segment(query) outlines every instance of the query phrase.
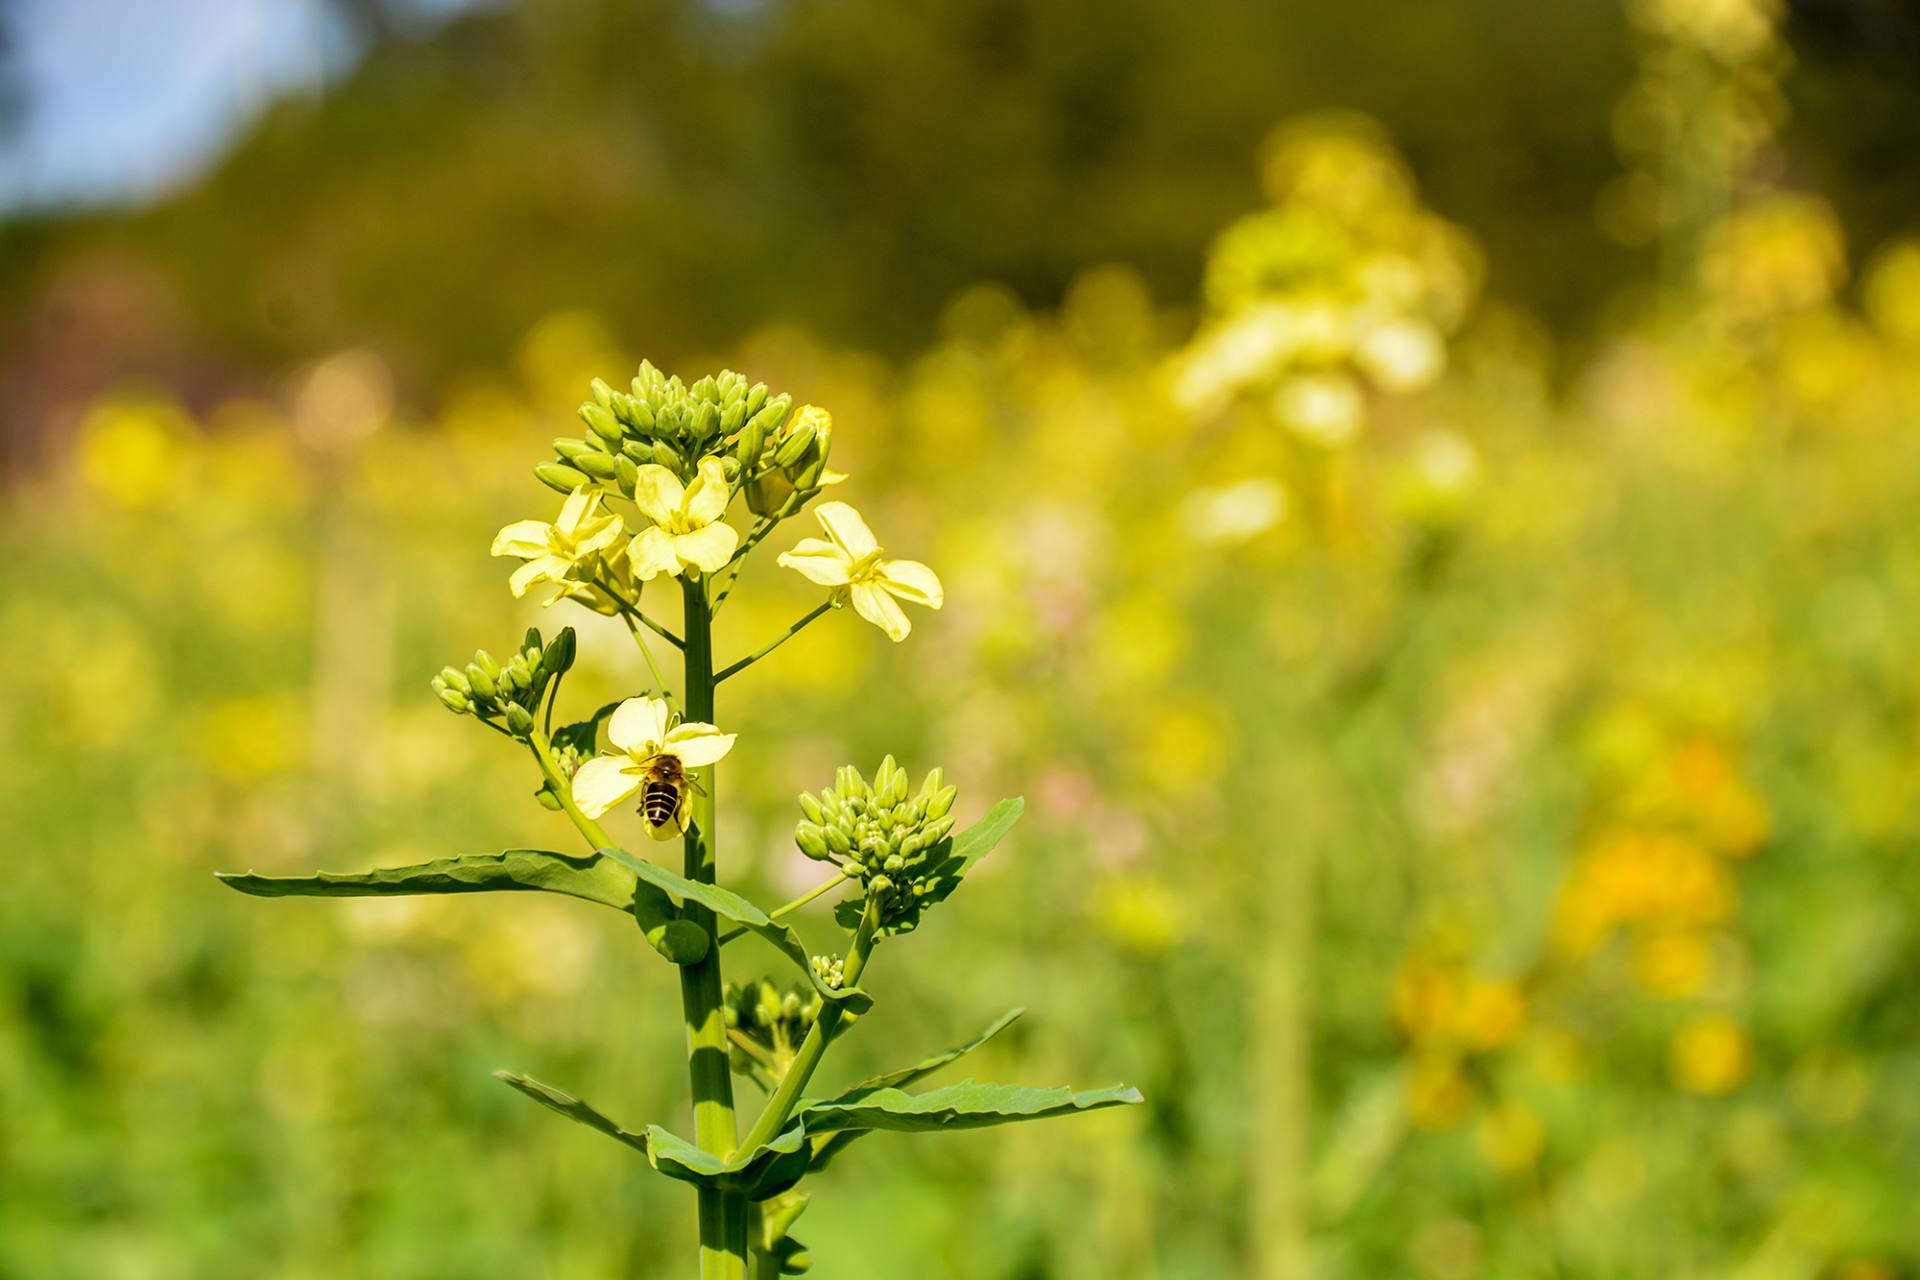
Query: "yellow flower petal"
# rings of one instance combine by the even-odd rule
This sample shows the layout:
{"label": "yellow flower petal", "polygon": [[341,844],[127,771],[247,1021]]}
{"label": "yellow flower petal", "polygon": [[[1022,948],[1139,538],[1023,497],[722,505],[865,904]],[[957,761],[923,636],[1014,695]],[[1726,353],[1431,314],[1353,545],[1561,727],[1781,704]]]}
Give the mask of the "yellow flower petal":
{"label": "yellow flower petal", "polygon": [[708,457],[701,460],[696,477],[684,494],[682,509],[686,523],[691,530],[712,524],[723,516],[731,496],[722,463],[717,457]]}
{"label": "yellow flower petal", "polygon": [[524,597],[533,585],[542,581],[562,581],[571,567],[568,561],[554,556],[542,555],[535,559],[530,560],[514,571],[509,580],[510,589],[516,598]]}
{"label": "yellow flower petal", "polygon": [[584,559],[612,546],[624,532],[623,522],[616,515],[608,514],[599,520],[583,525],[576,536],[574,551],[577,558]]}
{"label": "yellow flower petal", "polygon": [[919,562],[907,560],[882,561],[875,576],[884,587],[900,599],[934,609],[942,608],[944,600],[944,591],[939,579],[929,567]]}
{"label": "yellow flower petal", "polygon": [[617,748],[636,758],[642,758],[654,754],[666,738],[670,714],[667,704],[661,698],[628,698],[616,709],[608,723],[607,730],[609,741]]}
{"label": "yellow flower petal", "polygon": [[834,544],[852,559],[857,560],[880,549],[877,540],[858,511],[849,504],[835,501],[821,504],[816,510],[816,517]]}
{"label": "yellow flower petal", "polygon": [[662,751],[677,756],[686,768],[696,768],[715,763],[730,751],[736,735],[720,733],[714,725],[696,722],[680,724],[665,735]]}
{"label": "yellow flower petal", "polygon": [[781,554],[775,562],[781,566],[791,568],[818,585],[833,587],[846,585],[850,581],[851,561],[839,548],[822,539],[806,538],[797,543],[791,551]]}
{"label": "yellow flower petal", "polygon": [[583,524],[589,519],[598,503],[600,495],[592,486],[583,485],[574,489],[564,501],[560,514],[554,523],[559,530],[570,538],[577,536]]}
{"label": "yellow flower petal", "polygon": [[857,582],[851,588],[852,604],[859,615],[880,628],[894,641],[902,641],[911,631],[911,622],[890,594],[879,584],[871,582]]}
{"label": "yellow flower petal", "polygon": [[543,522],[531,519],[514,522],[504,527],[497,533],[492,545],[491,554],[495,556],[514,556],[526,559],[544,555],[547,549],[550,526]]}
{"label": "yellow flower petal", "polygon": [[679,477],[665,467],[654,463],[638,468],[634,500],[641,512],[657,525],[668,526],[679,513],[685,492]]}
{"label": "yellow flower petal", "polygon": [[670,576],[678,575],[682,566],[675,549],[675,537],[659,526],[651,526],[632,539],[628,546],[628,556],[634,573],[641,581],[649,581],[663,573]]}
{"label": "yellow flower petal", "polygon": [[739,540],[737,531],[724,522],[714,522],[692,532],[675,536],[673,540],[675,553],[682,562],[696,566],[705,572],[713,573],[724,567],[731,558]]}
{"label": "yellow flower petal", "polygon": [[584,762],[572,781],[573,799],[588,817],[598,818],[637,792],[643,783],[643,776],[629,758],[602,756]]}

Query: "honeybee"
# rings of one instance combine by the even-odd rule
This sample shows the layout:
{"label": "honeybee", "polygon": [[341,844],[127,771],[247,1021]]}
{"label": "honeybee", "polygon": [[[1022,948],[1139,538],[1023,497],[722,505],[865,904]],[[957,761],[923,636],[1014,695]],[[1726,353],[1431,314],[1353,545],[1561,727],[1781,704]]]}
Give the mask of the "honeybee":
{"label": "honeybee", "polygon": [[662,751],[648,761],[641,790],[640,811],[652,836],[657,840],[667,840],[685,832],[691,793],[705,794],[703,789],[686,771],[679,757]]}

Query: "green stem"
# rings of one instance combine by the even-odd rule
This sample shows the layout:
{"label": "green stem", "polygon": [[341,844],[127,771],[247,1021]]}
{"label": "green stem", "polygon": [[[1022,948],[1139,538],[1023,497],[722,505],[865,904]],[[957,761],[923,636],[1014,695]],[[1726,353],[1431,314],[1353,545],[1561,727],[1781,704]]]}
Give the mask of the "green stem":
{"label": "green stem", "polygon": [[621,615],[629,620],[629,626],[636,619],[676,648],[684,650],[686,641],[649,617],[636,608],[622,608]]}
{"label": "green stem", "polygon": [[784,632],[757,651],[725,668],[714,677],[716,683],[723,681],[747,668],[773,652],[812,622],[834,606],[831,597],[794,623]]}
{"label": "green stem", "polygon": [[[819,885],[797,898],[769,912],[769,918],[775,920],[781,919],[841,885],[853,874],[843,869],[838,876]],[[719,943],[723,946],[749,931],[742,925],[720,936]]]}
{"label": "green stem", "polygon": [[[729,1050],[722,1007],[722,983],[719,948],[713,945],[698,962],[681,967],[681,987],[697,1146],[723,1159],[734,1152],[737,1138]],[[698,1195],[701,1280],[745,1280],[747,1203],[741,1195],[702,1187]],[[715,683],[711,651],[711,616],[704,582],[682,580],[686,636],[683,648],[686,716],[691,721],[713,723]],[[694,771],[691,821],[684,842],[684,873],[688,879],[709,884],[715,883],[715,769],[710,765]],[[717,922],[712,911],[688,900],[682,917],[712,937]]]}
{"label": "green stem", "polygon": [[[838,1031],[845,1011],[839,1002],[826,1002],[775,1094],[769,1100],[743,1143],[744,1149],[751,1149],[770,1141],[784,1129],[804,1089]],[[846,959],[842,986],[856,986],[871,954],[878,922],[878,906],[870,896]]]}
{"label": "green stem", "polygon": [[628,611],[623,610],[620,615],[626,624],[645,660],[662,699],[677,710],[677,703],[672,692],[645,639],[640,633],[635,623],[636,616],[645,622],[644,616]]}

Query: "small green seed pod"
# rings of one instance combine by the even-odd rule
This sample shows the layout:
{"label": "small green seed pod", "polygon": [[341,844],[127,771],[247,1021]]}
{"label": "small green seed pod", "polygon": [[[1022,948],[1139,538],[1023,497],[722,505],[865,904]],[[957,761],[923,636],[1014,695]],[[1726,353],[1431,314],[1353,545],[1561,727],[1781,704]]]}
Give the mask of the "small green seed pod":
{"label": "small green seed pod", "polygon": [[570,626],[563,629],[544,649],[539,667],[539,677],[542,682],[565,674],[574,663],[577,651],[577,638],[574,628]]}

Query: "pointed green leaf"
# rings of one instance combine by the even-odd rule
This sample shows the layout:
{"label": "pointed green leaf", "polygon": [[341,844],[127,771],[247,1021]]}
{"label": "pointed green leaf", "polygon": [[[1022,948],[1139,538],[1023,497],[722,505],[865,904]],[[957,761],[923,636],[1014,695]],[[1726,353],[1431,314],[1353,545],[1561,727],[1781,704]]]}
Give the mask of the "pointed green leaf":
{"label": "pointed green leaf", "polygon": [[647,1135],[627,1130],[580,1099],[525,1075],[506,1071],[495,1071],[494,1076],[518,1091],[558,1113],[609,1136],[644,1153],[649,1153],[649,1143]]}
{"label": "pointed green leaf", "polygon": [[218,880],[241,892],[260,897],[351,897],[452,894],[504,891],[542,891],[559,893],[606,905],[635,916],[650,944],[671,962],[684,965],[700,961],[711,944],[708,932],[677,917],[664,892],[640,882],[621,860],[596,853],[569,855],[543,850],[518,849],[498,854],[458,856],[406,867],[380,869],[356,873],[318,873],[306,876],[274,877],[254,874],[216,873]]}
{"label": "pointed green leaf", "polygon": [[915,1095],[895,1089],[881,1089],[805,1106],[800,1113],[807,1131],[815,1135],[850,1129],[919,1132],[987,1127],[1142,1102],[1140,1093],[1128,1085],[1088,1091],[967,1082]]}
{"label": "pointed green leaf", "polygon": [[264,876],[256,874],[216,873],[218,880],[243,893],[263,897],[353,897],[449,894],[496,891],[545,891],[565,894],[629,912],[633,906],[636,877],[616,861],[596,854],[567,855],[546,851],[520,849],[497,854],[459,856],[406,867],[378,869],[359,873],[318,873],[306,876]]}
{"label": "pointed green leaf", "polygon": [[[840,1100],[873,1090],[895,1088],[917,1082],[989,1041],[1024,1014],[1024,1008],[1017,1007],[1008,1011],[973,1039],[914,1065],[863,1080],[841,1095]],[[867,1130],[847,1129],[816,1139],[811,1170],[823,1169],[843,1149]]]}
{"label": "pointed green leaf", "polygon": [[920,1080],[983,1045],[1025,1014],[1025,1008],[1017,1007],[1009,1010],[973,1039],[928,1058],[915,1065],[872,1077],[853,1086],[833,1101],[837,1101],[873,1090],[900,1087]]}
{"label": "pointed green leaf", "polygon": [[663,891],[679,902],[693,901],[766,940],[799,968],[824,999],[841,1002],[852,1013],[863,1013],[872,1006],[871,997],[857,987],[836,989],[825,985],[813,971],[808,951],[795,930],[770,918],[760,907],[738,894],[719,886],[693,881],[615,847],[600,850],[647,883]]}

